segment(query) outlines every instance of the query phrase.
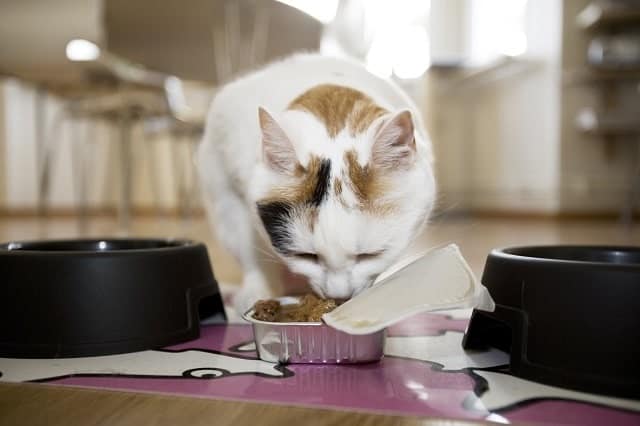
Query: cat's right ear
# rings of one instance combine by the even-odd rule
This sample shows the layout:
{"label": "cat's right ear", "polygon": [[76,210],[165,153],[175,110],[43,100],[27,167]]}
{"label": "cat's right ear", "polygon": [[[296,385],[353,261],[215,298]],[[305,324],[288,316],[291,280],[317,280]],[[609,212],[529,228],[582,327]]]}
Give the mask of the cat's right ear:
{"label": "cat's right ear", "polygon": [[292,175],[296,169],[298,162],[293,145],[285,133],[272,116],[264,108],[260,107],[258,109],[259,120],[262,136],[262,145],[263,161],[274,171],[285,174]]}
{"label": "cat's right ear", "polygon": [[374,165],[382,169],[393,170],[398,168],[405,169],[409,168],[415,160],[416,146],[414,134],[414,127],[410,111],[403,110],[390,118],[382,127],[375,136],[375,140],[372,151],[372,161]]}

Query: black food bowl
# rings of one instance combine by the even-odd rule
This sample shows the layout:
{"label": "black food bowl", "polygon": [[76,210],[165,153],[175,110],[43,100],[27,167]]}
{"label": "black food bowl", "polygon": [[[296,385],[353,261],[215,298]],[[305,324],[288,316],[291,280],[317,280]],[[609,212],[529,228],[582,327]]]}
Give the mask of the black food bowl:
{"label": "black food bowl", "polygon": [[183,342],[199,337],[199,318],[216,316],[225,319],[222,301],[211,268],[206,248],[203,244],[184,240],[142,239],[97,239],[83,240],[16,242],[0,244],[0,356],[42,358],[104,355],[149,349]]}
{"label": "black food bowl", "polygon": [[627,397],[640,397],[640,247],[552,246],[518,247],[492,251],[487,259],[482,279],[496,303],[496,312],[474,311],[463,346],[469,349],[491,346],[510,352],[510,370],[512,374],[528,379],[553,385],[591,392]]}

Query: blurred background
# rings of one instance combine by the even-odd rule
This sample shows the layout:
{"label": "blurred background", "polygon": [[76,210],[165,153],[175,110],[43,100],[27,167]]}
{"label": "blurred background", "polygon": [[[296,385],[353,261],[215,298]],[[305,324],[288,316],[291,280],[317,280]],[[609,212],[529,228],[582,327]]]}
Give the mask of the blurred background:
{"label": "blurred background", "polygon": [[[232,264],[231,258],[217,245],[205,222],[191,158],[203,130],[207,104],[220,85],[260,65],[298,50],[319,50],[326,55],[357,57],[374,74],[398,81],[421,108],[434,146],[440,200],[423,243],[462,241],[478,270],[488,249],[500,244],[557,242],[639,243],[640,235],[633,221],[640,197],[640,0],[353,0],[0,0],[0,240],[85,235],[132,235],[187,236],[208,241],[216,264]],[[230,267],[223,279],[236,280],[238,272]]]}

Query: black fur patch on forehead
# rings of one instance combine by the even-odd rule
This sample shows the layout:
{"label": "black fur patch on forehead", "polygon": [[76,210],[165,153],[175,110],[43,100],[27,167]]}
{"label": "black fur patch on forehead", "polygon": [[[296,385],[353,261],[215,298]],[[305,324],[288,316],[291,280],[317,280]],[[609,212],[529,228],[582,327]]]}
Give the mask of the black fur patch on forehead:
{"label": "black fur patch on forehead", "polygon": [[272,245],[278,252],[284,255],[290,254],[293,242],[290,225],[296,216],[309,209],[316,210],[329,195],[331,164],[331,160],[315,157],[304,172],[304,178],[299,187],[293,187],[279,188],[277,195],[272,198],[263,200],[256,203],[258,214],[269,237]]}
{"label": "black fur patch on forehead", "polygon": [[290,247],[292,243],[291,233],[288,225],[292,217],[294,206],[288,203],[280,201],[257,203],[257,207],[258,213],[269,236],[272,246],[279,252],[284,255],[290,253]]}
{"label": "black fur patch on forehead", "polygon": [[331,160],[327,159],[323,159],[318,170],[316,178],[316,185],[314,189],[311,197],[307,202],[314,207],[318,207],[327,196],[330,184]]}

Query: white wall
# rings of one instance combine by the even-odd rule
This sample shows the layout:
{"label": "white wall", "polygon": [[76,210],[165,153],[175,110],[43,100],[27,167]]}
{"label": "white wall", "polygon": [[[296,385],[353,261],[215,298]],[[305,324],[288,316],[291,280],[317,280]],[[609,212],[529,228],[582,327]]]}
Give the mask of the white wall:
{"label": "white wall", "polygon": [[456,63],[468,57],[470,44],[469,31],[469,14],[467,10],[468,0],[431,0],[429,17],[430,49],[431,59],[433,63]]}
{"label": "white wall", "polygon": [[442,209],[484,210],[521,210],[529,212],[555,212],[558,208],[559,157],[560,71],[561,4],[555,0],[537,0],[528,2],[525,26],[528,42],[527,54],[517,59],[523,62],[498,67],[482,73],[480,77],[464,79],[464,75],[433,72],[429,77],[430,94],[428,115],[435,148]]}

